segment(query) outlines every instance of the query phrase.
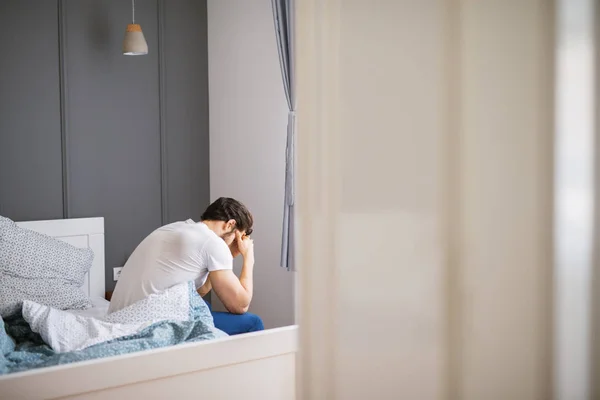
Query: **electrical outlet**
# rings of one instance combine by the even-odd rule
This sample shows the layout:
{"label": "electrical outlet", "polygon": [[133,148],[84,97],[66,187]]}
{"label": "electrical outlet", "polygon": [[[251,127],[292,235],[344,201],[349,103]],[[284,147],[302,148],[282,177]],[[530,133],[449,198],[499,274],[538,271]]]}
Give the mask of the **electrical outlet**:
{"label": "electrical outlet", "polygon": [[113,279],[114,281],[118,281],[119,277],[120,277],[121,273],[123,267],[116,267],[114,268],[113,269]]}

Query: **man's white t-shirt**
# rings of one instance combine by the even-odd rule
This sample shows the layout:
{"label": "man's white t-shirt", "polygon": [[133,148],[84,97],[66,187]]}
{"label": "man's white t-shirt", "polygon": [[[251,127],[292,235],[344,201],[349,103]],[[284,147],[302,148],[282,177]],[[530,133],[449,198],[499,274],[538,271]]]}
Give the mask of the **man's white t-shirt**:
{"label": "man's white t-shirt", "polygon": [[197,289],[204,284],[210,271],[233,269],[233,258],[229,248],[223,239],[216,234],[203,223],[196,223],[190,220],[170,224],[157,229],[144,239],[141,244],[137,247],[124,266],[110,302],[109,313],[117,311],[150,295],[167,289],[175,285],[194,280]]}

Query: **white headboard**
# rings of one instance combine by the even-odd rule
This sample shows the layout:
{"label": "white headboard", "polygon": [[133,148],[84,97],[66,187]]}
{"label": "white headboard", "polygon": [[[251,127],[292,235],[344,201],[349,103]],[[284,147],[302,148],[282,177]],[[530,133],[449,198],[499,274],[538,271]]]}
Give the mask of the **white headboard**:
{"label": "white headboard", "polygon": [[57,238],[74,246],[82,248],[90,248],[94,253],[94,260],[92,266],[84,284],[83,289],[89,296],[105,298],[105,269],[104,246],[104,218],[80,218],[78,219],[50,220],[40,221],[17,222],[18,226]]}

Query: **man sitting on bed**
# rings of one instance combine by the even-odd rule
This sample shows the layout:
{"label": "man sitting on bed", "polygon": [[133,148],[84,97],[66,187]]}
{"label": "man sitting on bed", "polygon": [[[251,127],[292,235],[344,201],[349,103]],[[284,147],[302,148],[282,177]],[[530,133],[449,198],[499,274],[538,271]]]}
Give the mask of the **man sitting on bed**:
{"label": "man sitting on bed", "polygon": [[[206,209],[198,223],[191,220],[172,223],[157,229],[141,242],[126,262],[111,299],[109,313],[122,309],[150,295],[184,282],[194,281],[199,294],[204,297],[212,288],[229,313],[213,312],[215,326],[231,335],[265,329],[259,316],[247,313],[253,294],[254,247],[250,234],[252,233],[253,217],[246,207],[237,200],[229,198],[219,198]],[[243,265],[239,279],[233,272],[233,258],[241,254],[243,258]]]}

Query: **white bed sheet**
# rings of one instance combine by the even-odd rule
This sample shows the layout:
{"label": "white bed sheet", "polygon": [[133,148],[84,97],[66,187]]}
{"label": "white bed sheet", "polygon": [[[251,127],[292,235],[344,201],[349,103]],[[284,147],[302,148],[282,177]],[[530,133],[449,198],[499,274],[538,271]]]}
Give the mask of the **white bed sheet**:
{"label": "white bed sheet", "polygon": [[106,316],[109,308],[110,302],[105,299],[101,297],[96,296],[96,297],[92,296],[90,299],[92,304],[91,308],[84,310],[65,310],[73,314],[80,315],[85,317],[98,318],[102,318]]}

